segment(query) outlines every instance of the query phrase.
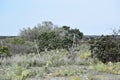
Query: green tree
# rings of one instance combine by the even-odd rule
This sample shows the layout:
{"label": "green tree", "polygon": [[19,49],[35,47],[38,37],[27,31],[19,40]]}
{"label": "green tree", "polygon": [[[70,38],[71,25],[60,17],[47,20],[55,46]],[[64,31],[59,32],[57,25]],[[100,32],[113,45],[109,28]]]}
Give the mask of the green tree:
{"label": "green tree", "polygon": [[38,24],[37,27],[25,29],[22,31],[21,32],[20,36],[24,39],[30,41],[34,42],[32,41],[36,40],[38,44],[38,46],[40,51],[44,51],[45,49],[49,50],[56,49],[62,49],[60,48],[64,49],[62,48],[66,49],[72,56],[74,53],[74,48],[75,46],[83,36],[83,33],[78,30],[80,29],[72,29],[68,26],[57,27],[56,25],[53,25],[53,23],[49,21],[47,23],[46,21],[41,24]]}
{"label": "green tree", "polygon": [[63,26],[64,31],[65,30],[64,34],[65,32],[64,40],[63,38],[64,48],[66,48],[68,51],[68,48],[72,47],[73,41],[73,37],[75,39],[74,44],[79,44],[77,43],[81,40],[79,39],[82,39],[83,35],[83,33],[78,30],[80,29],[69,29],[71,28],[67,26]]}
{"label": "green tree", "polygon": [[39,35],[38,39],[39,45],[39,49],[42,51],[46,49],[54,49],[55,39],[56,35],[55,37],[55,32],[43,32],[43,33]]}
{"label": "green tree", "polygon": [[43,24],[39,24],[33,27],[34,28],[27,27],[29,28],[24,28],[21,30],[20,31],[19,36],[25,40],[29,41],[33,41],[32,42],[37,39],[38,39],[39,34],[42,34],[44,32],[48,32],[52,30],[53,30],[54,25],[53,24],[51,21],[45,21],[43,22],[41,23]]}

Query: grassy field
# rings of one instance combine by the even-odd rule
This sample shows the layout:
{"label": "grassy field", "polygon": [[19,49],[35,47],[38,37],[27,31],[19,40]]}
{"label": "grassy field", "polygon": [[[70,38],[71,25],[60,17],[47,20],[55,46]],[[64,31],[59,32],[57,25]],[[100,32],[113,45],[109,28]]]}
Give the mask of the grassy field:
{"label": "grassy field", "polygon": [[69,57],[69,53],[65,50],[64,49],[47,51],[43,52],[40,53],[40,56],[37,55],[39,54],[31,53],[27,54],[23,54],[15,55],[10,58],[6,58],[0,59],[0,80],[120,80],[120,62],[116,63],[113,63],[109,62],[108,64],[104,64],[99,61],[100,60],[90,58],[90,54],[89,47],[87,44],[83,44],[83,45],[76,47],[75,56],[75,61],[72,62],[68,57]]}

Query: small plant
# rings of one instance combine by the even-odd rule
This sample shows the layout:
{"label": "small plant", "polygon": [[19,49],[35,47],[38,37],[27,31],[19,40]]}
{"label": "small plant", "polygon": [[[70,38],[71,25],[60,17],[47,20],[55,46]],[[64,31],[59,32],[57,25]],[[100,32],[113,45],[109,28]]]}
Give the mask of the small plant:
{"label": "small plant", "polygon": [[107,71],[112,73],[113,71],[114,66],[112,62],[109,62],[107,65]]}
{"label": "small plant", "polygon": [[91,55],[91,53],[90,52],[86,52],[87,53],[83,53],[81,56],[82,59],[86,59],[90,57]]}
{"label": "small plant", "polygon": [[94,68],[99,71],[104,71],[102,72],[106,71],[105,65],[102,63],[97,63],[96,67]]}
{"label": "small plant", "polygon": [[27,76],[29,76],[31,72],[30,70],[24,70],[22,71],[21,80],[25,80],[23,79],[27,78]]}
{"label": "small plant", "polygon": [[62,72],[61,75],[64,76],[71,76],[75,74],[77,72],[73,70],[66,70]]}
{"label": "small plant", "polygon": [[73,76],[71,80],[79,80],[81,79],[77,76]]}
{"label": "small plant", "polygon": [[50,61],[48,61],[45,66],[43,66],[44,71],[47,73],[49,73],[49,68],[51,64],[52,66],[52,62]]}
{"label": "small plant", "polygon": [[61,75],[63,71],[60,69],[56,71],[55,71],[53,75],[56,77],[56,76],[60,76]]}
{"label": "small plant", "polygon": [[96,64],[93,65],[92,63],[89,67],[89,69],[96,70],[102,72],[106,72],[106,69],[107,71],[106,65],[101,62],[99,62],[95,65]]}

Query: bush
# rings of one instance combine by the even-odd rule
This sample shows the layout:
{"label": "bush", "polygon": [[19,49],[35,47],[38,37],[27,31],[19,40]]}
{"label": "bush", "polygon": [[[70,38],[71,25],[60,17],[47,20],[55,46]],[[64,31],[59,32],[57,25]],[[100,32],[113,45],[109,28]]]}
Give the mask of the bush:
{"label": "bush", "polygon": [[90,57],[91,54],[88,52],[84,53],[81,55],[81,57],[82,59],[86,59]]}
{"label": "bush", "polygon": [[33,42],[25,42],[27,43],[20,45],[22,44],[13,44],[9,43],[5,44],[9,47],[11,53],[14,54],[18,54],[29,53],[27,54],[32,53],[36,53],[36,51],[35,46]]}
{"label": "bush", "polygon": [[25,40],[18,38],[11,38],[10,41],[11,44],[20,44],[21,45],[25,43]]}
{"label": "bush", "polygon": [[0,46],[0,56],[11,56],[10,52],[8,48],[9,47],[4,46]]}
{"label": "bush", "polygon": [[95,43],[92,45],[91,44],[91,48],[90,48],[92,53],[92,57],[97,58],[104,63],[111,61],[112,62],[119,62],[120,60],[120,41],[118,37],[117,39],[114,35],[110,35],[108,36],[101,36],[100,38],[96,39]]}
{"label": "bush", "polygon": [[34,42],[26,41],[18,37],[13,37],[15,38],[7,38],[2,40],[2,43],[4,44],[1,44],[8,47],[11,54],[16,54],[27,53],[31,53],[36,52],[35,45],[35,43]]}

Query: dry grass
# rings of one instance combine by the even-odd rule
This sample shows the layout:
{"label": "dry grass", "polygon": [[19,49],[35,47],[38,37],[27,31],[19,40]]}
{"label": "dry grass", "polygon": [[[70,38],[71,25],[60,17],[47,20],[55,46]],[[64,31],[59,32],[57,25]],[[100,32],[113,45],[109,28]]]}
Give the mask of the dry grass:
{"label": "dry grass", "polygon": [[[0,59],[0,80],[6,80],[5,78],[9,78],[8,80],[17,80],[15,79],[10,79],[10,75],[12,77],[13,77],[17,78],[23,75],[21,74],[26,71],[30,71],[26,77],[26,80],[73,80],[72,78],[76,79],[75,78],[75,76],[79,77],[80,79],[81,80],[120,80],[120,75],[116,75],[112,73],[102,71],[103,68],[101,68],[101,71],[98,71],[98,67],[101,67],[101,65],[99,65],[96,67],[94,66],[97,64],[93,64],[94,60],[90,58],[86,58],[89,55],[83,54],[89,52],[88,50],[84,51],[77,51],[75,52],[76,54],[75,62],[74,63],[69,60],[68,55],[69,57],[68,52],[62,49],[57,51],[57,55],[56,52],[54,50],[50,51],[42,52],[40,53],[40,57],[38,57],[38,55],[33,53],[29,54],[27,54],[15,55],[10,58],[6,58]],[[115,64],[114,65],[117,72],[119,69],[119,63],[117,63]],[[8,76],[5,75],[9,73],[11,74]],[[84,56],[85,57],[85,59],[80,57]],[[19,74],[14,74],[17,72],[19,72]],[[92,69],[89,68],[91,65]],[[83,46],[84,48],[86,47],[84,46]],[[99,61],[98,64],[100,64]],[[83,53],[81,52],[85,52]],[[96,69],[96,72],[95,70]]]}

